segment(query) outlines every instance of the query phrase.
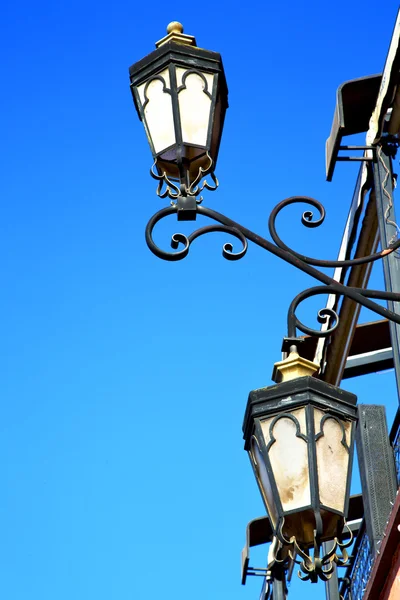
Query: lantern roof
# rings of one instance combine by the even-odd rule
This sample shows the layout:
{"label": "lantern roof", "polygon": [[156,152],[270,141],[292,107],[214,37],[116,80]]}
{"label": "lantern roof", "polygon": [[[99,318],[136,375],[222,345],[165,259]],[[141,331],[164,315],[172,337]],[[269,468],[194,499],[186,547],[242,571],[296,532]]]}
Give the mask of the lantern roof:
{"label": "lantern roof", "polygon": [[311,404],[335,414],[339,414],[352,420],[356,420],[356,409],[357,397],[353,393],[345,391],[337,387],[310,376],[305,376],[267,387],[258,389],[250,392],[244,418],[243,429],[246,451],[249,447],[255,418],[260,418],[270,414],[274,414],[307,404]]}
{"label": "lantern roof", "polygon": [[[183,43],[173,32],[155,44],[157,48],[146,56],[132,65],[129,70],[131,85],[138,85],[153,75],[157,74],[168,64],[172,62],[180,66],[191,68],[198,68],[213,72],[219,73],[219,84],[226,103],[226,107],[228,107],[227,97],[228,91],[222,60],[220,53],[197,47],[195,44]],[[183,36],[186,38],[191,38],[195,41],[191,36]]]}

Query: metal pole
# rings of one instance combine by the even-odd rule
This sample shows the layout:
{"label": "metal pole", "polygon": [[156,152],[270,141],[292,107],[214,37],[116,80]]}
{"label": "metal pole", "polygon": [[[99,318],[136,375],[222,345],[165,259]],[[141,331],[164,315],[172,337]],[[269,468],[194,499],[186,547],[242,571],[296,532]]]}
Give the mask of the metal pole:
{"label": "metal pole", "polygon": [[[326,600],[340,600],[338,576],[337,575],[337,568],[334,564],[334,571],[330,579],[325,582],[325,586]],[[330,551],[331,547],[331,543],[324,542],[322,545],[324,555]]]}
{"label": "metal pole", "polygon": [[[339,254],[340,259],[347,258],[354,249],[354,256],[364,256],[376,252],[379,241],[379,235],[375,196],[370,194],[368,200],[366,196],[372,185],[367,175],[367,169],[364,164],[360,170]],[[326,339],[319,340],[314,361],[325,366],[322,375],[323,380],[336,386],[340,386],[361,309],[359,305],[344,297],[339,310],[339,324],[328,343]],[[348,270],[339,267],[335,269],[334,278],[342,282],[347,280],[347,284],[353,287],[367,288],[373,264],[369,264],[352,267]],[[336,310],[338,303],[338,298],[332,295],[328,299],[327,306]],[[361,221],[357,213],[362,212],[363,203],[367,203],[359,234],[356,234]],[[329,326],[328,322],[325,327]]]}
{"label": "metal pole", "polygon": [[286,600],[286,593],[287,593],[284,569],[280,567],[275,567],[273,571],[273,589],[272,600]]}
{"label": "metal pole", "polygon": [[[392,162],[390,154],[393,147],[383,144],[379,144],[376,149],[375,159],[373,165],[374,183],[381,247],[387,247],[388,243],[398,238],[399,229],[396,220],[393,197],[394,181],[392,167]],[[400,256],[397,251],[383,258],[383,264],[385,284],[386,291],[395,292],[400,292]],[[390,320],[390,330],[393,352],[394,366],[399,400],[400,402],[400,326]],[[388,300],[388,309],[394,312],[400,314],[400,303]]]}

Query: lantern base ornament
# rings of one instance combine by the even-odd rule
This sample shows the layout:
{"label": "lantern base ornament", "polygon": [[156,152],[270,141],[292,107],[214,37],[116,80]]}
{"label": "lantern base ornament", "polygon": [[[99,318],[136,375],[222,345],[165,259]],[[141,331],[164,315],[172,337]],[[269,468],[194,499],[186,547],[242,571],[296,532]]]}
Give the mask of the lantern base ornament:
{"label": "lantern base ornament", "polygon": [[[348,559],[346,549],[352,542],[352,535],[345,521],[348,509],[356,416],[356,396],[308,375],[290,379],[290,374],[285,373],[289,379],[278,384],[252,391],[249,396],[243,426],[245,444],[274,534],[275,543],[271,545],[268,568],[276,562],[286,564],[292,560],[300,564],[299,577],[312,582],[329,579],[334,571],[334,565],[344,565]],[[309,369],[311,365],[302,365],[303,360],[293,351],[286,360],[278,364],[278,369],[296,363],[299,371]],[[333,543],[329,552],[322,554],[322,543],[329,541]]]}
{"label": "lantern base ornament", "polygon": [[353,543],[353,535],[350,529],[344,520],[344,531],[341,536],[335,537],[332,541],[332,546],[329,552],[321,557],[321,552],[322,542],[317,530],[314,530],[314,536],[313,553],[311,554],[308,549],[306,551],[298,544],[295,535],[288,540],[282,532],[284,525],[284,521],[276,535],[279,545],[279,550],[272,555],[273,564],[276,562],[286,564],[292,561],[301,566],[298,572],[298,577],[304,581],[308,580],[313,583],[317,583],[319,579],[323,581],[328,581],[332,576],[335,570],[335,566],[345,566],[350,558],[346,549]]}
{"label": "lantern base ornament", "polygon": [[[179,213],[183,199],[192,198],[196,198],[196,203],[201,203],[203,199],[199,194],[205,189],[211,191],[215,191],[218,187],[219,183],[214,172],[214,163],[208,153],[206,153],[204,166],[199,164],[197,174],[191,176],[190,169],[190,165],[183,160],[178,161],[177,166],[179,173],[175,180],[167,175],[167,172],[158,165],[157,158],[150,169],[150,175],[159,182],[156,191],[157,195],[161,198],[170,197],[172,206],[178,205],[178,220],[180,220]],[[196,212],[194,212],[190,218],[184,220],[196,220]],[[214,183],[210,184],[205,178],[208,174]],[[154,170],[156,168],[158,172]]]}

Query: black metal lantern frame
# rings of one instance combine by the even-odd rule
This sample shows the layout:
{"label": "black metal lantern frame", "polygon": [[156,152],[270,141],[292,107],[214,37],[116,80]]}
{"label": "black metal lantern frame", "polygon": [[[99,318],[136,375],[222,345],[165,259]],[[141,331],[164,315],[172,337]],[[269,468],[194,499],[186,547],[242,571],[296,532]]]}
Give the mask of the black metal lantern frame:
{"label": "black metal lantern frame", "polygon": [[[270,564],[300,557],[300,578],[315,582],[319,579],[328,580],[334,571],[334,564],[344,564],[348,558],[345,548],[352,543],[352,537],[345,543],[342,534],[348,509],[354,444],[354,433],[356,421],[356,396],[312,377],[300,377],[268,388],[264,388],[250,392],[243,425],[245,448],[248,452],[260,491],[265,503],[278,545],[273,543],[272,560],[270,555]],[[277,472],[277,463],[271,460],[271,448],[277,443],[275,428],[283,418],[290,422],[299,448],[305,443],[306,456],[302,471],[305,490],[298,497],[310,500],[299,504],[293,488],[282,488],[276,478],[282,478],[282,472]],[[325,443],[332,454],[332,461],[338,461],[338,452],[346,458],[339,476],[345,479],[337,494],[323,490],[331,484],[327,481],[337,464],[321,463],[323,452],[318,444],[324,441],[327,420],[332,420],[342,433],[340,443],[326,439]],[[321,557],[321,544],[328,540],[333,540],[331,550]],[[292,461],[296,458],[289,448],[287,457]],[[284,440],[286,446],[291,442],[286,431]],[[292,499],[298,504],[295,508],[289,508]],[[304,423],[300,424],[298,414],[303,414]],[[303,474],[307,465],[307,475]]]}
{"label": "black metal lantern frame", "polygon": [[[186,199],[186,210],[190,206],[193,210],[195,203],[192,199],[197,197],[204,188],[211,190],[219,186],[214,171],[216,165],[226,109],[228,105],[227,97],[228,93],[222,62],[220,54],[189,45],[168,41],[150,54],[130,67],[131,90],[138,115],[144,124],[155,163],[149,173],[160,182],[156,193],[161,197],[169,196],[172,200],[181,199],[181,203]],[[206,108],[208,122],[205,143],[193,144],[184,139],[182,124],[184,117],[180,110],[180,95],[187,87],[188,79],[195,74],[202,82],[202,92],[210,101]],[[166,97],[168,109],[172,111],[173,129],[174,139],[165,148],[157,149],[154,142],[154,135],[146,117],[146,108],[149,102],[148,91],[150,85],[155,82],[159,82]],[[206,180],[199,186],[200,180],[209,173],[215,183],[209,184]],[[177,69],[181,70],[179,83],[177,79]],[[182,218],[188,218],[187,211]]]}

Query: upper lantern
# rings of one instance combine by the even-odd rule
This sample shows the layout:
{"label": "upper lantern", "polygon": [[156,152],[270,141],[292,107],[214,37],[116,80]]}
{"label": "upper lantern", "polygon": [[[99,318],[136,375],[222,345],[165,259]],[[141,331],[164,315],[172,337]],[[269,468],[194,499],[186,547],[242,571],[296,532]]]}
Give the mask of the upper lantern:
{"label": "upper lantern", "polygon": [[[139,117],[143,121],[154,159],[159,178],[182,195],[196,195],[195,189],[202,176],[213,171],[216,164],[226,109],[228,105],[228,92],[220,54],[198,48],[194,37],[183,34],[183,27],[179,22],[169,23],[167,30],[168,35],[156,43],[156,50],[130,67],[130,77],[132,94]],[[179,183],[178,187],[171,184],[171,180]]]}

